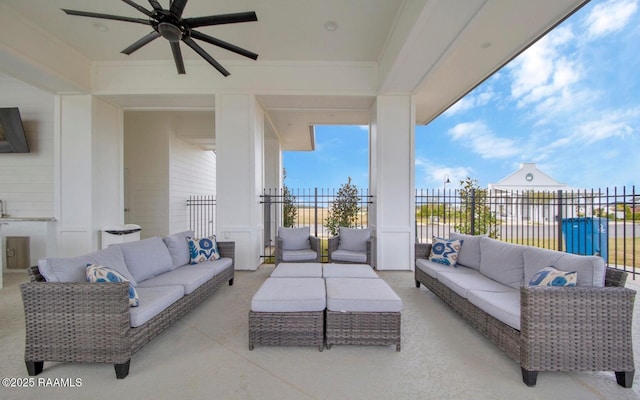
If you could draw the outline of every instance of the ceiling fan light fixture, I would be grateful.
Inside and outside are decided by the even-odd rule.
[[[164,38],[172,42],[179,42],[184,34],[181,29],[175,25],[166,22],[162,22],[158,24],[157,30],[159,34]]]

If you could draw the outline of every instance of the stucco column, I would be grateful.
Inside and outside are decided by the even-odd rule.
[[[415,112],[415,105],[411,96],[395,95],[393,96],[378,96],[371,110],[370,143],[370,190],[374,197],[373,209],[369,216],[371,225],[375,232],[376,240],[376,267],[381,270],[413,270],[415,226],[414,228],[415,202],[414,194]]]
[[[216,114],[216,154],[217,158],[216,175],[216,193],[217,199],[216,214],[218,240],[235,240],[235,269],[256,270],[260,263],[263,229],[262,213],[260,199],[264,183],[264,114],[253,95],[243,94],[224,94],[216,96],[215,110]]]

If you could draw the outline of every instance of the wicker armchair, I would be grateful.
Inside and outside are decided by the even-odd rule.
[[[20,285],[24,307],[26,329],[25,350],[25,361],[28,374],[34,376],[42,372],[44,361],[67,362],[90,362],[114,364],[117,379],[123,379],[128,375],[131,356],[224,284],[233,285],[234,268],[233,261],[231,267],[218,274],[188,295],[184,296],[141,326],[132,328],[130,323],[128,290],[128,282],[99,284],[80,282],[46,282],[40,274],[37,266],[29,268],[31,282]],[[234,259],[235,242],[217,242],[221,256]]]
[[[363,243],[356,244],[354,248],[350,250],[344,250],[340,244],[341,238],[341,233],[328,239],[328,257],[329,263],[358,263],[367,264],[374,268],[374,259],[373,255],[375,246],[375,239],[371,237],[369,229],[347,229],[341,228],[342,237],[355,233],[355,237],[360,236],[359,241],[362,241]],[[354,240],[350,237],[351,245],[354,245]],[[349,245],[345,248],[349,249]],[[364,235],[361,233],[367,233]]]
[[[632,319],[636,291],[623,287],[628,273],[607,268],[604,287],[553,287],[521,286],[520,291],[521,313],[521,330],[516,330],[476,307],[452,290],[419,268],[415,268],[415,279],[417,288],[422,284],[457,311],[467,321],[520,365],[524,383],[529,386],[535,386],[538,371],[614,371],[618,384],[626,388],[632,387],[634,372],[634,363],[632,343]],[[415,244],[415,259],[428,258],[431,244]]]
[[[276,238],[275,247],[275,266],[282,262],[321,262],[320,238],[310,235],[310,231],[309,227],[295,228],[290,228],[280,227]]]

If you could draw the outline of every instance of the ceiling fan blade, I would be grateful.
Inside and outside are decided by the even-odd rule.
[[[103,19],[116,20],[121,21],[138,23],[146,25],[151,25],[150,21],[145,19],[133,18],[106,14],[96,13],[81,11],[62,9],[65,13],[69,15],[86,17]]]
[[[230,73],[194,41],[189,37],[184,37],[182,40],[208,62],[222,74],[226,77],[230,75]]]
[[[185,74],[185,69],[183,60],[180,47],[178,42],[170,42],[171,47],[173,55],[177,70],[179,74]]]
[[[252,52],[229,43],[205,34],[201,32],[192,30],[190,36],[193,38],[205,41],[216,46],[223,48],[230,51],[255,60],[258,58],[258,54]]]
[[[257,17],[256,13],[252,11],[253,12],[247,12],[227,14],[207,16],[202,17],[188,18],[183,19],[189,27],[194,28],[202,26],[206,26],[226,24],[248,22],[252,22],[257,21]]]
[[[154,10],[158,11],[159,10],[163,10],[162,6],[161,6],[157,0],[149,0],[150,5],[152,6]]]
[[[150,17],[152,16],[152,13],[148,10],[134,2],[130,0],[122,0],[122,1],[135,8],[139,11]]]
[[[170,12],[174,15],[179,18],[181,17],[187,2],[187,0],[172,0],[170,6]]]
[[[125,49],[120,52],[127,55],[129,55],[160,36],[160,34],[155,31],[153,31],[148,34],[137,41]]]

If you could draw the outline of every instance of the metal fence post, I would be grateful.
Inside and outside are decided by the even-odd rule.
[[[470,233],[471,235],[475,235],[475,222],[476,214],[475,209],[476,205],[475,198],[475,188],[471,188],[471,210],[470,229]]]
[[[563,251],[563,233],[562,229],[563,211],[564,206],[563,201],[563,194],[562,190],[558,190],[557,207],[558,211],[558,215],[556,216],[557,228],[557,242],[558,246],[557,250]]]

